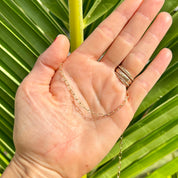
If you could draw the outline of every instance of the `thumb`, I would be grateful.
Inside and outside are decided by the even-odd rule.
[[[29,78],[34,81],[41,84],[45,85],[49,85],[52,78],[55,73],[55,72],[59,67],[60,64],[66,59],[69,52],[69,48],[70,46],[69,41],[66,36],[62,35],[58,35],[54,41],[51,45],[45,52],[40,55],[33,68],[30,74],[29,73]]]

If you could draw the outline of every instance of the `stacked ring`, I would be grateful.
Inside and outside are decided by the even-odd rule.
[[[129,87],[133,81],[134,80],[130,73],[123,67],[121,66],[117,66],[115,70],[115,73],[118,78],[121,82],[123,84],[127,87]]]

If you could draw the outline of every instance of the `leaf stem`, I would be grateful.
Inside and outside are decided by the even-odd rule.
[[[69,0],[69,17],[70,33],[71,50],[71,52],[73,51],[81,45],[84,39],[83,24],[83,5],[82,0]],[[81,178],[85,178],[88,176],[86,175],[85,175]]]
[[[80,46],[83,41],[84,37],[83,26],[83,5],[82,0],[69,0],[69,16],[70,32],[70,36],[71,48],[71,52],[75,50],[76,48]]]

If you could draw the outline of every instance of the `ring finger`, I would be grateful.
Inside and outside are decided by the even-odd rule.
[[[154,18],[164,3],[164,0],[145,0],[138,10],[137,11],[133,16],[132,18],[128,23],[123,29],[115,40],[102,59],[102,62],[114,68],[124,59],[136,44],[140,39]]]
[[[130,73],[132,77],[134,77],[138,75],[142,70],[146,64],[156,48],[168,30],[171,25],[172,21],[171,17],[168,13],[162,12],[164,13],[159,14],[155,21],[145,34],[138,44],[135,46],[129,54],[124,60],[121,65]]]

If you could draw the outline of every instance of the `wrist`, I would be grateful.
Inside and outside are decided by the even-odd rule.
[[[15,154],[9,165],[4,172],[2,176],[2,178],[10,178],[8,177],[18,178],[27,177],[34,178],[38,177],[39,178],[62,178],[62,176],[58,173],[39,164],[27,159],[21,157],[20,155],[16,154]]]

